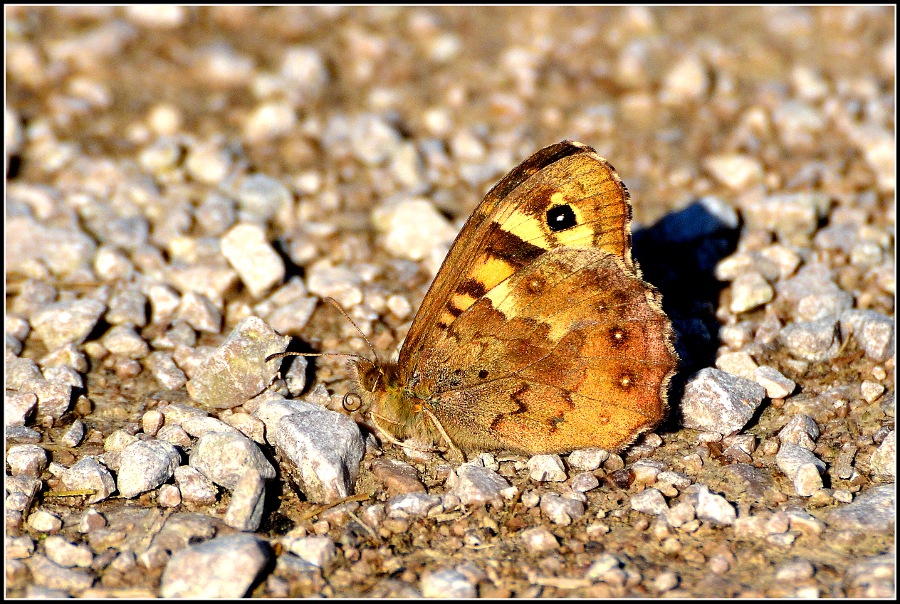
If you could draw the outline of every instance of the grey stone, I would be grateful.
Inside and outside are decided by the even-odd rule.
[[[243,474],[233,489],[230,502],[225,515],[225,523],[241,531],[255,531],[259,528],[264,511],[265,493],[265,481],[257,472],[250,470]]]
[[[560,482],[565,481],[568,477],[561,459],[558,455],[552,454],[550,455],[536,455],[530,458],[527,463],[531,480],[538,481]]]
[[[441,499],[439,496],[426,494],[421,492],[413,492],[397,495],[390,498],[386,503],[386,511],[388,516],[396,518],[417,518],[426,516],[430,510],[441,505]]]
[[[35,585],[48,588],[62,590],[66,592],[80,592],[91,587],[95,579],[89,571],[65,568],[53,562],[43,555],[35,555],[24,561],[31,573],[32,580]]]
[[[783,398],[792,394],[796,387],[796,383],[785,376],[777,370],[766,365],[755,368],[751,378],[766,389],[766,393],[769,398]]]
[[[488,502],[502,500],[504,490],[509,488],[510,484],[494,470],[474,464],[463,464],[456,469],[452,485],[448,480],[449,492],[459,498],[463,505],[483,505]]]
[[[39,478],[46,467],[48,463],[48,458],[45,450],[40,446],[33,444],[21,444],[9,447],[6,454],[6,463],[8,464],[12,474],[23,474]]]
[[[840,329],[844,339],[852,335],[863,349],[867,357],[877,362],[883,362],[894,356],[894,320],[890,317],[876,311],[868,310],[847,310],[840,316]]]
[[[836,318],[824,318],[819,320],[798,322],[787,325],[782,331],[780,335],[781,340],[792,355],[803,360],[815,362],[827,360],[834,357],[840,349],[840,341],[838,337]]]
[[[230,432],[207,432],[199,437],[190,454],[190,465],[215,483],[232,491],[246,472],[253,471],[268,480],[276,477],[275,469],[267,460],[258,446],[244,435],[229,427]]]
[[[271,550],[264,540],[250,534],[243,533],[213,539],[181,550],[173,554],[162,575],[159,594],[166,598],[237,598],[244,597],[271,557]]]
[[[820,473],[825,471],[826,465],[812,452],[800,446],[789,443],[783,443],[776,455],[776,463],[788,478],[794,480],[800,467],[805,464],[812,464],[818,469]]]
[[[351,495],[357,477],[360,463],[365,452],[365,445],[357,424],[347,416],[307,402],[278,399],[261,403],[253,415],[265,423],[267,439],[289,463],[283,466],[311,502],[329,502]]]
[[[736,513],[733,505],[722,496],[711,493],[705,485],[697,485],[697,491],[696,489],[697,502],[695,506],[696,516],[701,520],[717,525],[733,525],[736,519]]]
[[[835,529],[843,529],[869,533],[890,533],[894,531],[895,521],[895,484],[890,484],[872,488],[858,495],[853,503],[838,507],[832,510],[827,517],[827,524]]]
[[[541,510],[550,520],[556,524],[567,526],[577,519],[583,516],[585,512],[585,508],[583,502],[572,498],[561,496],[555,493],[547,493],[541,496],[540,506]]]
[[[258,317],[250,316],[240,321],[222,345],[205,359],[187,384],[188,394],[195,400],[208,407],[219,409],[231,408],[242,404],[265,389],[275,377],[279,366],[277,362],[265,362],[268,356],[285,351],[290,339],[276,333]]]
[[[261,226],[253,224],[238,224],[230,229],[221,239],[221,251],[238,275],[253,297],[258,298],[285,278],[285,264],[266,238],[265,230]]]
[[[422,596],[426,598],[477,598],[476,586],[464,575],[455,569],[446,569],[424,573],[421,579],[420,584]]]
[[[174,472],[174,479],[181,492],[183,500],[187,502],[208,505],[216,502],[218,492],[216,486],[198,470],[189,466],[179,466]]]
[[[743,428],[753,415],[765,396],[765,389],[757,383],[711,368],[707,368],[698,372],[687,381],[682,402],[682,422],[685,427],[726,435],[734,433]]]
[[[86,498],[86,503],[96,503],[108,498],[116,489],[116,483],[109,471],[91,457],[83,457],[61,475],[60,479],[63,486],[68,490],[93,490],[94,494]]]
[[[895,431],[891,430],[887,436],[873,453],[869,463],[871,473],[876,476],[883,479],[894,480],[896,473],[896,440]]]
[[[55,349],[69,343],[80,344],[84,342],[87,337],[97,324],[106,309],[106,305],[102,302],[92,299],[82,299],[51,304],[30,318],[30,323],[36,336],[44,342],[48,349]]]
[[[126,498],[132,498],[159,486],[172,477],[174,471],[180,464],[180,454],[174,446],[167,442],[157,440],[136,441],[126,447],[120,454],[119,469],[117,479],[117,484],[120,495]]]
[[[653,488],[649,488],[632,496],[630,500],[631,506],[634,510],[656,516],[664,514],[668,511],[669,507],[662,494],[658,489]]]

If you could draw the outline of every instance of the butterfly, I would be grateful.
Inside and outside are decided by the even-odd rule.
[[[449,444],[455,451],[506,450],[535,454],[558,453],[596,446],[616,452],[659,424],[667,412],[667,386],[677,367],[670,320],[662,310],[660,293],[644,281],[631,253],[631,206],[628,191],[612,166],[589,146],[565,140],[541,149],[516,167],[488,192],[458,234],[412,323],[396,363],[358,358],[350,361],[361,410],[389,440],[409,438]]]

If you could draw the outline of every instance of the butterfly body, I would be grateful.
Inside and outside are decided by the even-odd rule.
[[[659,293],[643,281],[631,255],[631,209],[628,193],[612,167],[589,147],[568,140],[540,150],[512,171],[491,190],[461,230],[415,318],[395,365],[355,361],[356,376],[365,411],[396,438],[413,437],[436,442],[447,438],[464,451],[504,449],[535,453],[556,453],[594,446],[616,451],[656,426],[666,414],[666,388],[677,364],[668,317],[661,310]]]

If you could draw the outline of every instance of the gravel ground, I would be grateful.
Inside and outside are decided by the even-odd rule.
[[[895,14],[893,8],[255,8],[6,8],[6,452],[5,558],[7,596],[509,596],[892,597],[895,592],[895,321]],[[344,360],[327,357],[265,363],[265,356],[286,350],[368,353],[365,343],[324,297],[334,297],[384,357],[396,350],[451,240],[486,190],[513,166],[539,148],[568,137],[589,144],[616,166],[635,200],[635,256],[665,299],[683,363],[670,395],[673,412],[665,424],[620,455],[591,449],[562,456],[482,455],[462,465],[436,452],[405,452],[375,439],[338,408],[350,385]]]

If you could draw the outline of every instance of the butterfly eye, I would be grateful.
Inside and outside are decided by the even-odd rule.
[[[569,204],[554,207],[547,211],[547,223],[551,231],[558,232],[568,229],[577,225],[577,220],[574,212]]]

